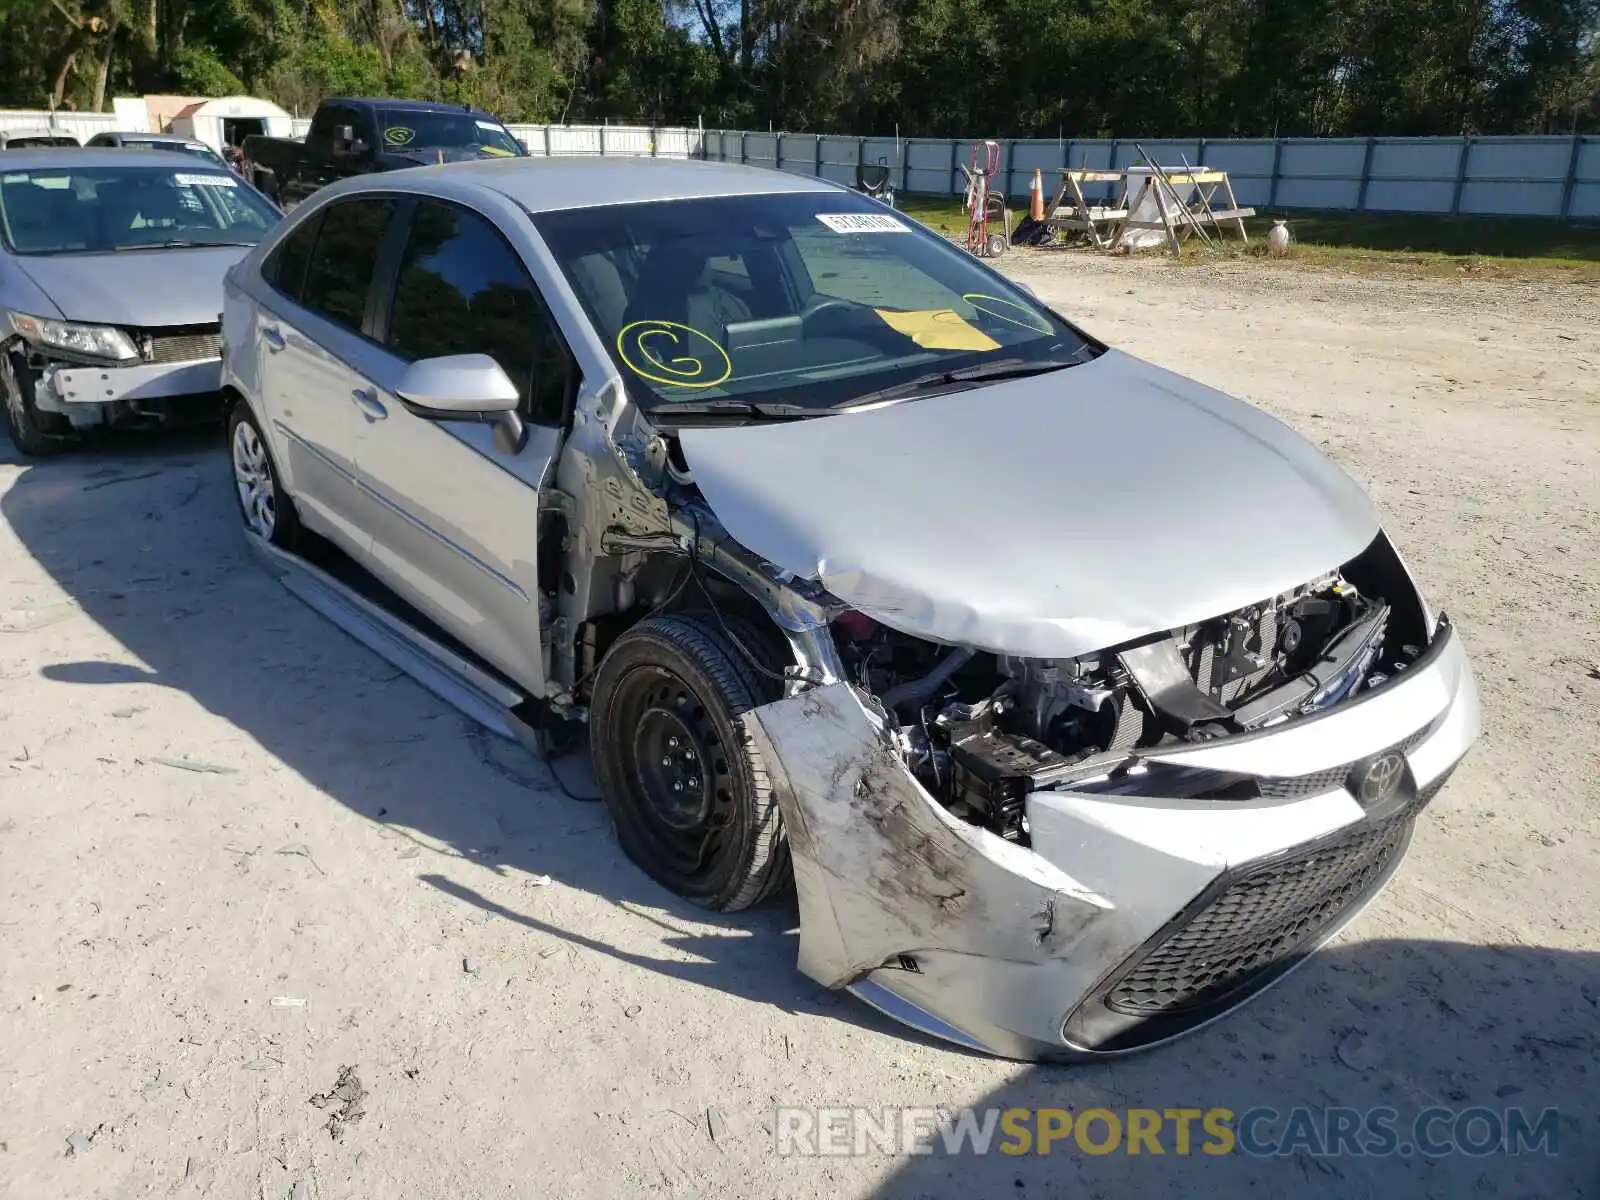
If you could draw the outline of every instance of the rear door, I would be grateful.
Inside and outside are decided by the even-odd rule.
[[[357,456],[361,484],[370,504],[373,569],[430,618],[532,694],[542,695],[545,680],[540,630],[539,497],[553,473],[579,372],[521,258],[489,217],[474,209],[431,198],[418,201],[392,267],[392,301],[380,314],[378,335],[385,347],[373,382],[386,417],[361,423]],[[467,353],[492,355],[517,385],[530,436],[520,453],[497,447],[491,426],[473,421],[435,421],[413,414],[395,392],[411,361]]]
[[[390,197],[368,197],[337,201],[319,212],[293,233],[267,262],[266,273],[274,291],[259,311],[261,397],[281,470],[298,507],[311,525],[359,556],[370,547],[370,533],[362,527],[356,476],[357,435],[369,386],[361,368],[377,349],[363,331],[370,330],[373,283],[380,250],[399,205]]]

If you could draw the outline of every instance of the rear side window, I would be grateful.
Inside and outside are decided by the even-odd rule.
[[[410,361],[468,353],[486,353],[497,361],[519,389],[524,417],[544,425],[560,424],[569,390],[575,381],[575,367],[519,257],[491,222],[482,216],[454,206],[425,202],[418,206],[399,267],[387,342],[395,354]]]
[[[362,199],[335,203],[325,211],[308,267],[300,299],[301,306],[356,332],[361,330],[379,252],[395,208],[393,200]]]
[[[308,267],[322,219],[321,213],[311,217],[273,250],[263,267],[263,277],[281,293],[295,302],[299,302]]]

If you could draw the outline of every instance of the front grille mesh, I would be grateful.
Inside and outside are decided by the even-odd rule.
[[[1442,789],[1449,772],[1420,791],[1413,801],[1384,822],[1365,822],[1282,857],[1238,873],[1210,902],[1147,949],[1106,994],[1107,1007],[1127,1015],[1143,1017],[1180,1013],[1213,1004],[1246,986],[1256,976],[1309,945],[1378,888],[1404,847],[1413,819]]]
[[[178,363],[219,358],[221,353],[221,325],[209,325],[143,330],[140,339],[143,356],[147,362],[162,364]]]

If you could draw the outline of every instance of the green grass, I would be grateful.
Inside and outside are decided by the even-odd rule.
[[[1486,276],[1558,279],[1600,284],[1600,224],[1580,225],[1534,218],[1455,217],[1299,211],[1284,214],[1296,242],[1294,258],[1312,264],[1349,269],[1428,275],[1465,273]],[[965,231],[965,217],[959,198],[906,196],[896,199],[901,210],[944,235],[959,236]],[[1264,215],[1245,222],[1252,241],[1244,253],[1263,253],[1272,218]],[[1204,262],[1208,254],[1190,241],[1184,258]],[[1025,212],[1026,199],[1012,208],[1014,220]],[[1236,237],[1225,244],[1237,251]]]

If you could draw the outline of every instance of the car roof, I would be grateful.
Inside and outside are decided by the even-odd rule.
[[[167,151],[135,150],[122,148],[86,147],[45,147],[7,150],[0,166],[6,172],[72,165],[86,168],[144,166],[186,171],[190,173],[208,171],[223,173],[224,167],[202,162],[186,162]]]
[[[456,193],[462,186],[497,192],[532,213],[660,201],[715,198],[723,196],[807,193],[845,190],[830,182],[769,169],[700,160],[641,158],[564,157],[560,158],[508,158],[413,168],[402,171],[356,177],[332,186],[343,194],[368,190]]]
[[[323,101],[322,105],[344,105],[377,106],[419,112],[490,117],[497,121],[501,119],[486,111],[465,105],[396,98],[366,97],[331,97]]]
[[[110,136],[126,139],[136,139],[142,141],[183,144],[185,145],[198,144],[194,138],[168,133],[157,133],[134,131],[103,131],[94,135],[95,137]]]

